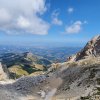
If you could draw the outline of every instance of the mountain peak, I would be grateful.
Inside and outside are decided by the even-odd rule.
[[[95,57],[100,56],[100,35],[98,35],[96,36],[90,40],[82,50],[75,55],[68,58],[68,61],[75,61],[83,59],[87,57]]]

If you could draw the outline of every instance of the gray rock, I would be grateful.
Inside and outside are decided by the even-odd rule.
[[[77,61],[83,59],[85,59],[87,57],[95,57],[100,56],[100,35],[98,35],[96,36],[88,42],[84,48],[79,52],[75,55],[70,57],[68,57],[68,61]]]

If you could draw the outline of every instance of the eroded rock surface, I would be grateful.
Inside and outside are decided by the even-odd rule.
[[[9,78],[9,72],[6,66],[1,64],[1,61],[0,63],[0,80],[5,80]]]
[[[85,59],[87,57],[95,57],[100,56],[100,35],[98,35],[96,36],[86,44],[86,46],[79,52],[75,55],[70,57],[68,57],[68,61],[79,61],[77,60]]]

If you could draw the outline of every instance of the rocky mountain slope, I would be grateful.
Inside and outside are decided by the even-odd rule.
[[[34,76],[28,77],[23,77],[17,80],[13,83],[9,84],[0,85],[0,91],[4,91],[5,92],[0,92],[0,100],[60,100],[58,99],[65,100],[100,100],[100,99],[92,99],[95,98],[100,98],[100,62],[100,58],[89,59],[81,60],[77,62],[73,63],[68,62],[62,63],[60,67],[55,71],[49,73],[45,75],[38,76],[32,77]],[[89,63],[90,62],[92,63]]]
[[[76,61],[81,59],[85,59],[87,57],[92,57],[96,56],[94,57],[100,56],[100,35],[98,35],[96,36],[86,44],[86,46],[79,52],[75,55],[70,57],[68,57],[68,61]]]
[[[94,42],[94,45],[96,54],[92,53],[94,54],[89,53],[89,55],[85,55],[81,57],[79,56],[78,55],[79,59],[76,60],[76,56],[77,54],[75,55],[74,60],[70,60],[66,62],[62,63],[56,64],[49,70],[43,75],[35,76],[29,76],[20,78],[15,81],[15,82],[7,84],[0,84],[0,100],[100,100],[100,58],[99,53],[100,55],[100,48],[99,50],[100,44],[99,42]],[[83,51],[85,52],[89,52],[90,49],[86,49],[89,44],[87,44],[84,48],[80,53],[80,54],[84,54]],[[95,41],[100,41],[100,36],[95,37]],[[94,39],[90,40],[93,41]]]

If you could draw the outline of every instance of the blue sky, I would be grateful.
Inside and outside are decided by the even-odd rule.
[[[100,34],[100,0],[8,0],[0,0],[0,44],[17,45],[43,45],[50,45],[48,44],[55,45],[74,46],[82,46],[90,39],[94,36]]]

